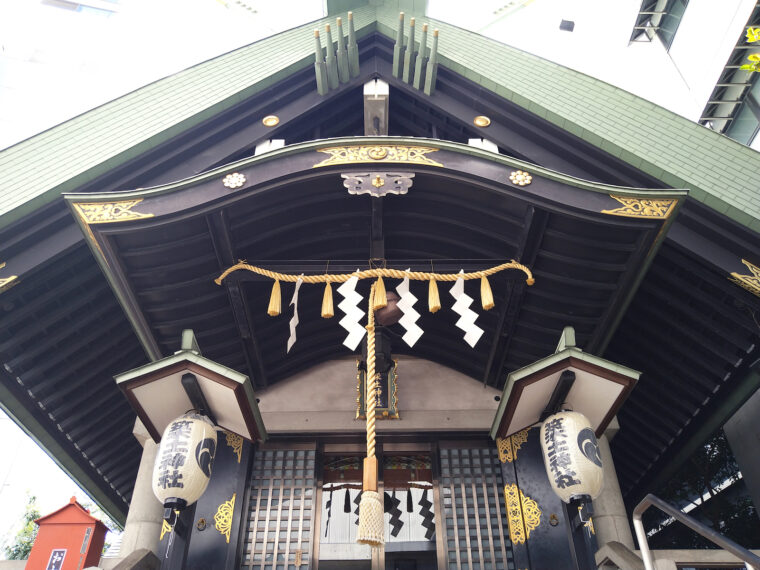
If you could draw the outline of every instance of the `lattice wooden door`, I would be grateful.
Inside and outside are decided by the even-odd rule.
[[[443,510],[444,535],[443,549],[439,551],[439,570],[514,570],[515,568],[503,498],[504,487],[497,449],[488,446],[476,447],[471,444],[451,443],[446,444],[442,442],[440,452],[440,494]],[[445,563],[441,558],[445,551]]]
[[[308,568],[313,546],[314,499],[315,493],[315,446],[298,446],[301,448],[258,449],[255,454],[250,486],[250,494],[245,541],[243,547],[242,568],[260,570],[296,570]]]

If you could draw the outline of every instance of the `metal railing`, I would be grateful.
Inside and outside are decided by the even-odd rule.
[[[654,506],[720,547],[733,554],[746,563],[748,569],[760,570],[760,558],[751,552],[725,537],[716,531],[682,512],[666,502],[649,493],[633,510],[633,523],[644,565],[646,570],[655,570],[653,559],[648,543],[642,519],[642,515],[650,506]]]

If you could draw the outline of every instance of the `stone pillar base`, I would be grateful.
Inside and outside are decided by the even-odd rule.
[[[610,542],[618,542],[630,549],[634,549],[634,542],[613,461],[610,448],[609,441],[619,429],[619,424],[615,418],[598,442],[603,467],[604,481],[601,493],[593,502],[594,512],[594,525],[599,548]]]

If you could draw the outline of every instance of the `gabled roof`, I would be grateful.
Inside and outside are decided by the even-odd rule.
[[[760,171],[760,153],[629,93],[588,76],[447,23],[428,20],[441,30],[439,48],[441,64],[675,188],[689,187],[692,197],[754,230],[760,230],[760,197],[754,179],[744,173]],[[135,91],[0,152],[0,228],[5,226],[23,215],[165,141],[296,71],[314,63],[312,28],[334,20],[333,16],[286,31],[193,67]],[[384,6],[363,6],[353,13],[358,38],[376,30],[393,39],[398,25],[398,2],[389,2]]]
[[[390,133],[397,121],[399,136],[432,137],[438,150],[532,171],[537,180],[526,190],[554,203],[547,209],[503,195],[498,209],[488,185],[501,184],[490,170],[476,179],[483,188],[477,200],[455,176],[444,186],[422,167],[404,204],[387,200],[387,259],[427,258],[480,261],[513,253],[541,277],[524,301],[520,290],[494,291],[502,311],[530,308],[533,320],[517,334],[510,318],[487,313],[495,342],[482,361],[459,355],[468,367],[483,365],[485,382],[501,382],[503,374],[547,353],[534,338],[549,328],[578,323],[597,336],[596,346],[583,344],[593,354],[607,343],[595,324],[601,318],[610,334],[624,318],[606,357],[644,371],[638,390],[620,413],[622,433],[615,438],[624,492],[634,493],[684,439],[713,418],[725,417],[757,380],[747,369],[757,359],[756,326],[746,309],[760,310],[760,299],[727,279],[733,272],[748,273],[741,260],[758,252],[760,213],[752,182],[741,173],[760,171],[758,153],[602,82],[446,24],[440,26],[441,87],[431,98],[391,77]],[[160,185],[139,207],[166,191],[208,183],[195,197],[227,199],[222,175],[302,153],[306,147],[317,154],[322,140],[364,132],[360,93],[364,80],[388,73],[400,6],[359,7],[354,14],[364,73],[322,98],[314,88],[312,27],[334,21],[332,17],[263,40],[147,86],[0,153],[0,247],[6,284],[0,314],[0,403],[116,518],[123,521],[142,451],[130,433],[134,414],[112,382],[112,375],[145,363],[145,352],[124,314],[125,301],[100,272],[79,233],[67,242],[59,237],[74,220],[59,197],[64,192],[82,192],[86,201],[120,199],[115,190]],[[236,320],[250,300],[268,297],[268,284],[242,281],[234,298],[211,280],[239,257],[289,262],[307,259],[366,260],[368,208],[339,190],[341,181],[322,176],[318,186],[293,181],[287,192],[263,193],[245,208],[229,208],[184,226],[172,241],[152,226],[134,239],[109,223],[92,232],[108,234],[128,262],[125,266],[145,294],[134,302],[134,314],[151,324],[161,346],[148,357],[173,352],[179,328],[205,315],[203,344],[211,358],[235,369],[260,368],[274,381],[291,375],[302,363],[334,353],[341,333],[335,328],[311,353],[281,358],[285,330],[262,313]],[[632,193],[650,198],[666,185],[689,188],[702,204],[690,199],[665,223],[617,218],[621,240],[611,240],[592,223],[567,224],[557,208],[572,217],[582,212],[567,196],[579,189],[592,190],[596,201],[616,202],[611,184],[643,188]],[[291,106],[285,87],[302,101],[273,135],[286,140],[289,147],[252,159],[253,147],[265,136],[261,110]],[[501,155],[458,144],[480,134],[469,121],[481,104],[493,119],[490,134],[505,152]],[[630,311],[625,310],[642,274],[619,256],[655,257]],[[431,358],[455,358],[449,343],[418,344]],[[583,296],[620,299],[608,304],[591,299],[567,310],[567,287]],[[538,179],[567,186],[562,192],[543,193]],[[302,233],[289,242],[279,236],[294,223]],[[539,159],[526,160],[525,146],[540,147]],[[362,137],[344,144],[391,144]],[[187,300],[198,307],[198,315],[181,310]],[[169,201],[158,201],[150,227]],[[422,214],[422,221],[409,231],[409,218]],[[397,144],[433,144],[416,137]],[[207,153],[210,138],[224,148]],[[28,275],[13,268],[23,258]],[[633,234],[649,224],[644,240]],[[254,339],[266,343],[258,355]],[[650,238],[663,246],[649,249]],[[746,226],[722,217],[725,212]],[[313,172],[314,160],[301,172]]]
[[[89,511],[77,502],[76,497],[71,497],[70,502],[66,505],[55,511],[39,518],[34,521],[37,525],[46,524],[93,524],[105,527],[105,525],[98,519],[90,514]]]
[[[297,70],[313,64],[314,54],[313,27],[335,19],[331,17],[295,28],[251,44],[157,81],[85,113],[0,152],[0,228],[38,207],[54,200],[63,192],[75,190],[85,183],[260,91]],[[358,38],[374,28],[375,8],[365,7],[353,13]]]

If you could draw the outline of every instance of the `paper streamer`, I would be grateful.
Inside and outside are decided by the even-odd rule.
[[[289,304],[293,306],[293,315],[289,323],[290,331],[290,335],[287,344],[287,348],[286,352],[288,353],[297,340],[296,329],[299,322],[298,311],[298,295],[300,287],[303,282],[300,276],[295,284],[295,287],[293,295]]]
[[[474,323],[479,315],[469,308],[473,302],[472,298],[464,293],[464,280],[460,277],[451,288],[450,293],[455,300],[452,310],[461,316],[455,325],[465,332],[464,340],[473,348],[480,338],[484,331]],[[461,269],[459,273],[465,273]]]
[[[366,332],[365,328],[359,324],[360,320],[364,317],[364,312],[357,306],[362,299],[361,295],[355,291],[358,280],[357,276],[353,276],[335,290],[345,298],[338,304],[338,308],[346,314],[338,323],[350,333],[342,343],[351,350],[356,350],[357,346],[364,336]]]
[[[400,297],[397,306],[403,313],[403,317],[398,322],[407,330],[403,336],[403,340],[411,347],[417,342],[424,332],[416,323],[420,315],[412,306],[419,300],[410,292],[409,285],[409,278],[405,277],[403,281],[395,288]]]

